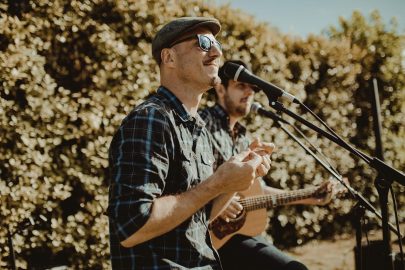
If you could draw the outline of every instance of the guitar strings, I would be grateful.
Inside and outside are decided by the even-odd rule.
[[[274,206],[278,204],[284,204],[289,202],[293,198],[298,200],[307,198],[313,196],[314,191],[318,188],[309,188],[302,190],[294,191],[286,193],[270,195],[266,195],[248,198],[239,200],[239,201],[246,210],[251,210],[263,208],[263,206],[268,207]]]

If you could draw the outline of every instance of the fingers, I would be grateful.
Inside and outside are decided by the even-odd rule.
[[[316,201],[318,205],[325,205],[329,203],[332,199],[337,198],[348,192],[347,188],[345,187],[339,182],[332,178],[330,178],[330,179],[322,183],[318,188],[319,194],[322,194],[322,197],[318,198]],[[348,184],[348,180],[345,176],[341,179],[347,184]]]
[[[272,153],[275,149],[275,145],[272,143],[263,142],[262,144],[261,142],[260,148],[261,150],[266,152],[267,155],[271,155]]]
[[[229,206],[229,208],[228,206],[230,212],[234,214],[238,214],[242,211],[243,207],[242,206],[239,202],[233,201]]]
[[[229,222],[230,219],[234,219],[238,217],[242,211],[243,210],[243,206],[238,202],[236,200],[232,200],[229,206],[225,209],[221,215],[221,218],[225,220],[227,222]],[[238,199],[240,198],[238,197],[234,197]]]
[[[348,191],[346,187],[342,184],[334,179],[329,179],[328,192],[330,192],[330,188],[332,190],[331,192],[333,193],[333,197],[342,195]],[[345,184],[348,184],[348,179],[345,177],[343,177],[342,180]]]
[[[266,154],[262,155],[259,154],[255,151],[253,151],[242,161],[247,162],[255,169],[255,177],[261,177],[267,174],[270,168],[271,162],[270,156]],[[258,165],[257,162],[261,162]]]
[[[259,138],[257,137],[256,137],[249,146],[249,149],[253,150],[259,146],[260,144],[261,143]]]
[[[267,156],[262,157],[262,162],[263,160],[262,164],[268,169],[270,169],[271,165],[271,161],[270,156],[266,155]]]
[[[328,181],[326,187],[326,192],[331,193],[333,192],[335,187],[336,187],[336,182],[334,181]]]
[[[250,155],[251,151],[250,149],[246,150],[241,152],[242,153],[236,154],[229,159],[231,161],[237,160],[238,161],[244,161],[249,158],[247,157]]]
[[[249,145],[249,149],[250,149],[261,155],[271,155],[271,154],[275,149],[275,145],[272,143],[265,142],[261,142],[259,138],[255,138],[251,144]]]
[[[248,189],[252,185],[258,174],[261,176],[266,175],[270,167],[270,156],[261,156],[254,152],[255,151],[248,150],[234,156],[229,160],[223,164],[218,168],[216,173],[220,171],[223,172],[217,174],[221,176],[219,182],[220,183],[219,188],[222,188],[225,192],[232,191],[240,191]],[[234,179],[232,185],[226,180],[230,178]],[[259,165],[260,167],[258,171]]]
[[[268,171],[262,163],[261,166],[260,164],[256,171],[256,177],[262,177],[266,175]]]
[[[251,151],[248,156],[248,160],[247,158],[246,163],[254,168],[254,170],[256,170],[258,166],[262,163],[262,157],[254,152]]]
[[[259,166],[256,171],[256,175],[257,177],[261,177],[267,175],[268,171],[270,170],[271,164],[271,160],[269,156],[267,155],[262,157],[262,164],[260,165]]]
[[[320,186],[320,189],[326,192],[331,192],[333,188],[335,185],[335,181],[333,181],[329,179],[329,180],[324,181]]]
[[[232,218],[236,218],[241,212],[243,208],[242,205],[236,202],[228,206],[226,210],[224,210],[224,216],[227,217]]]

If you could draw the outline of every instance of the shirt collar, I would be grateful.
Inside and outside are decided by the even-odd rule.
[[[194,117],[190,115],[185,106],[170,90],[163,86],[160,86],[157,91],[157,94],[165,99],[171,108],[173,108],[176,113],[180,118],[183,122],[190,122],[188,121],[194,122],[198,125],[201,126],[205,126],[205,123],[202,118],[197,113],[195,117]]]

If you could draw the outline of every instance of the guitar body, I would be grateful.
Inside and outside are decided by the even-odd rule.
[[[213,221],[210,227],[210,232],[211,238],[214,248],[218,249],[228,241],[232,236],[236,234],[240,234],[250,236],[256,236],[260,234],[265,230],[267,223],[267,208],[263,208],[257,210],[245,212],[243,211],[240,216],[235,219],[230,219],[229,222],[224,221],[223,219],[219,217]],[[264,194],[260,182],[257,178],[250,188],[244,191],[239,193],[241,198],[256,196]]]
[[[250,236],[257,236],[265,230],[267,222],[267,211],[266,209],[310,198],[324,198],[327,191],[326,187],[330,183],[327,181],[318,187],[314,187],[310,188],[292,191],[284,192],[277,194],[264,194],[260,181],[257,178],[249,189],[244,191],[239,194],[241,198],[237,201],[244,207],[242,213],[234,219],[230,219],[228,223],[220,217],[216,218],[209,226],[211,238],[214,247],[218,249],[234,235],[239,234]],[[334,195],[341,193],[337,188]]]

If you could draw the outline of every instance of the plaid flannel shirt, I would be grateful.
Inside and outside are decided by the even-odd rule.
[[[198,115],[194,118],[189,115],[181,102],[166,88],[160,87],[156,94],[134,109],[123,121],[117,132],[114,136],[109,149],[109,160],[111,176],[108,211],[110,226],[110,245],[112,269],[220,269],[216,251],[213,248],[207,232],[210,205],[205,206],[176,228],[160,236],[130,248],[125,248],[119,244],[134,233],[145,224],[150,215],[153,200],[162,196],[181,193],[200,183],[212,174],[214,158],[212,152],[212,146],[204,122]]]
[[[215,104],[215,106],[206,108],[199,112],[200,115],[206,123],[206,127],[211,134],[212,139],[213,149],[215,160],[214,170],[219,166],[230,158],[234,155],[239,153],[247,149],[249,145],[249,140],[246,134],[246,128],[238,122],[234,126],[233,130],[230,130],[229,125],[229,117],[227,113],[219,104]]]

